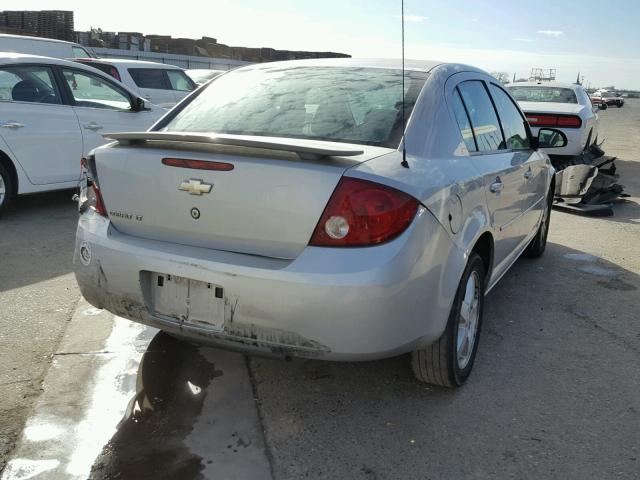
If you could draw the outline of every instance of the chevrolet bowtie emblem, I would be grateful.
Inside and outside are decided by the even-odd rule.
[[[178,188],[179,190],[187,192],[192,195],[201,195],[204,193],[209,193],[211,190],[213,185],[204,183],[200,180],[196,179],[190,179],[190,180],[182,182]]]

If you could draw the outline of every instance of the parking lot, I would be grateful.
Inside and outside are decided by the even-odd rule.
[[[613,217],[597,218],[553,211],[547,251],[540,260],[520,259],[488,297],[480,348],[473,375],[467,385],[455,391],[425,386],[412,378],[408,356],[364,363],[338,363],[307,360],[283,361],[243,356],[182,343],[156,330],[136,325],[92,308],[81,299],[71,268],[77,211],[69,191],[21,197],[0,221],[0,417],[0,465],[4,478],[277,478],[398,478],[561,478],[565,479],[640,478],[640,320],[638,316],[640,268],[640,100],[629,100],[623,109],[611,108],[601,113],[603,149],[616,157],[621,180],[631,197],[615,205]]]

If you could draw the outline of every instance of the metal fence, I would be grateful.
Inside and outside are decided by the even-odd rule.
[[[250,64],[250,62],[239,60],[175,54],[150,52],[146,51],[125,50],[93,47],[92,49],[98,57],[130,59],[149,61],[174,65],[186,69],[202,69],[229,70],[244,65]]]

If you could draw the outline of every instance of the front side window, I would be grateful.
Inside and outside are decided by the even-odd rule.
[[[160,89],[167,90],[171,90],[171,87],[165,76],[165,70],[149,68],[130,68],[129,72],[135,83],[140,88]]]
[[[428,74],[424,72],[405,71],[405,104],[402,103],[402,71],[391,69],[328,67],[262,67],[254,69],[230,72],[209,85],[164,126],[164,131],[220,133],[301,138],[385,146],[396,149],[402,135],[402,107],[408,119]]]
[[[490,91],[499,115],[506,142],[506,148],[516,150],[525,150],[530,149],[530,141],[525,124],[525,120],[516,106],[506,92],[502,88],[490,83]]]
[[[13,66],[0,68],[0,100],[22,102],[50,104],[60,104],[62,103],[51,68],[42,66]]]
[[[173,90],[182,91],[192,91],[195,87],[194,83],[187,76],[183,71],[179,70],[168,70],[166,71]]]
[[[506,147],[498,119],[490,97],[482,81],[474,80],[469,80],[461,83],[458,87],[470,118],[472,129],[477,143],[478,151],[491,151],[505,149]]]
[[[512,86],[507,88],[516,101],[541,102],[567,103],[576,104],[578,103],[575,93],[573,89],[556,87],[542,86]]]
[[[63,69],[63,73],[75,102],[75,106],[82,107],[121,110],[131,110],[131,105],[130,100],[124,91],[120,90],[105,80],[94,74],[77,70],[67,69]]]

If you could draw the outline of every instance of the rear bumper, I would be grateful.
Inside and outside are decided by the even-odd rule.
[[[119,232],[105,219],[93,213],[82,214],[78,226],[74,259],[76,277],[83,295],[93,305],[134,321],[150,325],[194,341],[252,353],[315,357],[334,360],[364,360],[394,356],[429,344],[439,337],[444,330],[464,263],[463,256],[440,225],[428,211],[422,208],[411,226],[396,240],[376,247],[349,249],[308,247],[294,260],[281,260],[180,245],[132,237]],[[224,322],[221,329],[204,329],[152,314],[148,271],[164,273],[212,283],[224,287]],[[90,258],[80,259],[80,246],[90,249]]]

